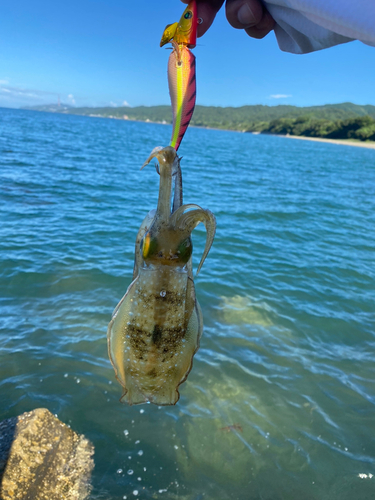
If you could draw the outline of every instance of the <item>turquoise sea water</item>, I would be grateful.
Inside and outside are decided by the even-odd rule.
[[[106,329],[112,312],[131,281],[136,233],[145,214],[156,205],[159,178],[152,165],[140,172],[139,168],[155,146],[168,144],[171,126],[0,109],[0,420],[44,406],[77,431],[86,435],[96,447],[92,499],[129,499],[362,500],[375,498],[375,282],[375,150],[222,131],[190,129],[181,147],[185,202],[196,203],[215,212],[218,230],[213,247],[195,284],[204,317],[205,329],[189,380],[180,387],[181,399],[175,407],[140,406],[130,407],[118,403],[121,391],[107,356]],[[193,235],[196,267],[205,243],[205,230],[199,226]]]

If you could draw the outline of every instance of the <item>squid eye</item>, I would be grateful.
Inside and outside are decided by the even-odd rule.
[[[182,241],[179,245],[177,249],[177,253],[179,257],[182,262],[187,263],[190,258],[192,254],[192,243],[190,238],[186,238],[186,239]]]
[[[185,19],[191,19],[192,17],[192,12],[190,11],[188,11],[184,16]]]
[[[150,234],[146,234],[142,240],[140,246],[143,257],[145,259],[155,254],[158,246],[157,239],[150,236]]]

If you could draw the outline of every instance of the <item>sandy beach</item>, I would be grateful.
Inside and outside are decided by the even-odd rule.
[[[321,142],[336,144],[339,144],[364,148],[375,149],[375,142],[364,142],[345,140],[334,139],[316,138],[306,137],[302,136],[284,135],[283,137],[294,139]]]

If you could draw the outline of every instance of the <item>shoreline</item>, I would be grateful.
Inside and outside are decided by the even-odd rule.
[[[303,136],[284,135],[272,134],[276,136],[300,140],[306,140],[310,141],[327,143],[345,145],[366,148],[371,149],[375,149],[375,142],[366,142],[356,141],[337,139],[316,138]]]
[[[249,133],[255,135],[271,135],[277,137],[281,137],[293,139],[327,143],[359,147],[370,149],[375,149],[375,141],[365,142],[367,141],[353,141],[349,139],[329,139],[316,137],[298,136],[286,134],[273,134],[258,132],[248,132],[232,129],[224,129],[201,125],[190,125],[191,128],[198,128],[210,130],[219,130],[240,133]],[[84,116],[97,118],[112,119],[124,121],[165,125],[172,125],[172,123],[165,122],[153,121],[148,119],[144,120],[139,120],[132,118],[123,118],[115,116],[107,116],[91,114],[78,114],[66,112],[61,112],[61,114],[75,116]],[[34,111],[52,113],[56,113],[55,111],[29,110]],[[10,107],[5,109],[11,109]],[[18,109],[24,109],[23,107]]]
[[[318,138],[304,136],[300,136],[277,134],[271,134],[259,132],[247,132],[239,130],[231,129],[224,129],[201,125],[189,125],[190,128],[196,128],[210,130],[219,130],[228,132],[243,133],[249,133],[255,135],[271,135],[277,137],[282,137],[294,139],[304,140],[327,143],[360,147],[370,149],[375,149],[375,141],[366,142],[364,141],[353,141],[349,139],[334,139]],[[126,118],[125,121],[131,121],[136,122],[157,124],[164,125],[172,125],[172,123],[164,122],[166,123],[149,120],[138,120]],[[115,119],[122,119],[115,117],[105,117],[97,115],[80,115],[83,116],[92,116],[104,118]]]

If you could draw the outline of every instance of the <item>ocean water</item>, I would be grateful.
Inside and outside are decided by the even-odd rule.
[[[84,433],[95,446],[92,499],[239,500],[362,500],[375,498],[375,199],[375,150],[214,130],[189,129],[181,147],[185,202],[196,203],[216,213],[217,232],[213,247],[195,283],[204,318],[204,335],[187,382],[180,386],[181,399],[175,407],[158,407],[150,404],[130,407],[120,404],[121,390],[107,356],[106,329],[112,312],[131,281],[136,233],[145,214],[156,206],[159,177],[152,166],[138,170],[155,145],[168,145],[171,126],[4,109],[0,109],[0,420],[44,406],[79,433]],[[205,230],[200,225],[193,234],[195,268],[204,247]]]

